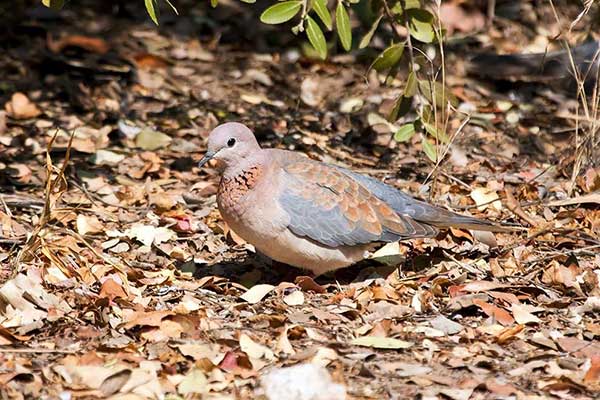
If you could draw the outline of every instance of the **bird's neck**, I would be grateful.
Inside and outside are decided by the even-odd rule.
[[[252,171],[263,168],[264,162],[263,158],[260,154],[256,154],[252,157],[246,158],[240,160],[233,165],[228,165],[224,170],[222,176],[224,180],[230,180],[240,176],[244,176]]]
[[[238,219],[245,211],[249,205],[242,201],[246,196],[254,190],[259,183],[260,179],[263,178],[266,171],[263,164],[256,163],[247,163],[235,168],[228,168],[223,175],[219,187],[217,198],[218,205],[222,213],[234,220]]]

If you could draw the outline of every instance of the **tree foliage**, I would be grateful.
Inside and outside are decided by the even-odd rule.
[[[339,42],[339,48],[347,52],[369,47],[376,33],[382,31],[393,33],[387,47],[375,57],[369,68],[386,75],[388,79],[394,78],[399,70],[400,63],[408,57],[408,77],[403,91],[398,95],[388,119],[393,122],[405,116],[413,109],[418,116],[411,122],[402,126],[393,137],[400,141],[408,141],[415,133],[421,133],[424,152],[435,163],[438,159],[438,144],[447,144],[449,140],[442,125],[448,108],[454,106],[456,101],[444,86],[442,70],[426,57],[422,48],[439,44],[443,37],[443,31],[433,11],[440,2],[413,0],[287,0],[276,1],[262,12],[259,19],[266,24],[275,25],[294,22],[290,30],[297,35],[305,35],[318,58],[326,59],[335,41]],[[369,20],[370,26],[361,38],[356,38],[358,30],[353,31],[351,14],[360,14],[358,20]],[[150,18],[155,24],[159,24],[159,0],[144,0],[145,7]],[[64,5],[65,0],[41,0],[44,5],[57,9]],[[177,10],[170,0],[163,0],[176,12]],[[211,7],[218,7],[218,0],[211,0]],[[245,3],[254,4],[256,0],[239,0]],[[336,32],[329,36],[328,31]],[[418,51],[420,57],[413,55]]]

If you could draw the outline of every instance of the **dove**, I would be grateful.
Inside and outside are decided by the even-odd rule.
[[[372,250],[383,243],[418,238],[435,237],[440,229],[448,227],[503,232],[511,229],[492,222],[458,214],[416,199],[405,193],[376,179],[342,167],[313,160],[300,153],[286,150],[261,148],[251,130],[241,123],[229,122],[218,126],[209,134],[206,153],[199,163],[199,168],[213,159],[221,175],[217,196],[217,205],[223,219],[233,231],[263,254],[276,261],[310,271],[316,276],[353,264],[367,257]]]

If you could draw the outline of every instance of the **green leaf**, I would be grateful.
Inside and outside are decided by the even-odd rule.
[[[331,16],[327,7],[327,0],[313,0],[313,8],[321,20],[328,30],[332,30],[332,21]]]
[[[256,3],[256,0],[239,0],[245,3],[252,4]]]
[[[218,0],[210,0],[211,6],[211,7],[215,8],[218,4]]]
[[[336,19],[337,31],[340,41],[342,45],[346,51],[350,51],[352,46],[352,40],[350,23],[349,18],[347,11],[340,0],[337,6],[336,11]]]
[[[404,91],[404,96],[407,97],[412,97],[416,94],[417,90],[417,79],[416,75],[414,71],[411,71],[408,76],[407,79]]]
[[[279,24],[290,20],[297,14],[300,9],[302,5],[302,1],[287,1],[276,4],[268,8],[261,14],[260,19],[262,23],[269,24]]]
[[[393,14],[400,15],[406,10],[422,7],[419,0],[406,0],[404,1],[397,1],[393,7],[392,6],[391,11]]]
[[[402,43],[392,45],[384,50],[374,61],[371,67],[378,71],[386,70],[392,67],[397,64],[401,57],[403,53],[404,49],[404,44]]]
[[[355,339],[351,341],[352,345],[371,347],[381,349],[406,349],[411,347],[415,344],[413,343],[393,338],[370,336],[364,336]]]
[[[445,88],[440,82],[431,82],[427,80],[418,80],[418,87],[419,91],[431,104],[435,103],[438,108],[445,108],[449,102],[454,107],[458,106],[458,101],[454,95],[450,92],[449,88]]]
[[[426,43],[432,43],[435,37],[435,32],[433,24],[433,15],[426,10],[422,9],[411,9],[406,11],[408,22],[408,28],[411,36],[420,41]]]
[[[431,161],[436,162],[437,160],[437,154],[434,145],[429,142],[425,136],[423,136],[422,140],[422,144],[423,150],[424,152]]]
[[[47,7],[52,9],[53,10],[57,11],[61,9],[64,6],[65,0],[42,0],[42,4]]]
[[[414,136],[415,132],[415,128],[414,123],[409,123],[400,127],[395,133],[393,137],[397,142],[405,142],[409,140]]]
[[[157,4],[156,0],[145,0],[145,6],[148,13],[153,22],[157,25],[159,25],[157,15]]]
[[[431,135],[431,136],[444,143],[448,143],[449,142],[449,138],[448,137],[443,131],[439,131],[435,126],[425,121],[422,121],[424,127],[426,132]]]
[[[408,113],[412,104],[412,97],[406,97],[401,95],[397,99],[393,109],[388,117],[388,121],[394,122],[400,118]]]
[[[323,33],[318,25],[311,16],[307,16],[307,23],[306,32],[309,40],[312,45],[315,49],[319,55],[320,59],[325,59],[327,55],[327,48],[325,39]]]
[[[383,16],[383,14],[376,19],[369,30],[364,36],[361,41],[359,45],[359,49],[362,49],[368,46],[373,36],[376,31],[381,20]]]

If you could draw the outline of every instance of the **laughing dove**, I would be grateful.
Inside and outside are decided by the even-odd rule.
[[[232,230],[262,253],[277,261],[311,271],[316,275],[347,266],[361,260],[379,243],[415,238],[434,237],[438,232],[438,228],[452,227],[503,232],[508,229],[491,222],[457,214],[415,199],[408,195],[371,177],[361,175],[341,167],[312,160],[296,152],[276,149],[262,149],[251,130],[243,124],[232,122],[220,125],[211,132],[208,139],[208,149],[199,166],[214,158],[222,175],[217,196],[218,207],[223,218]]]

